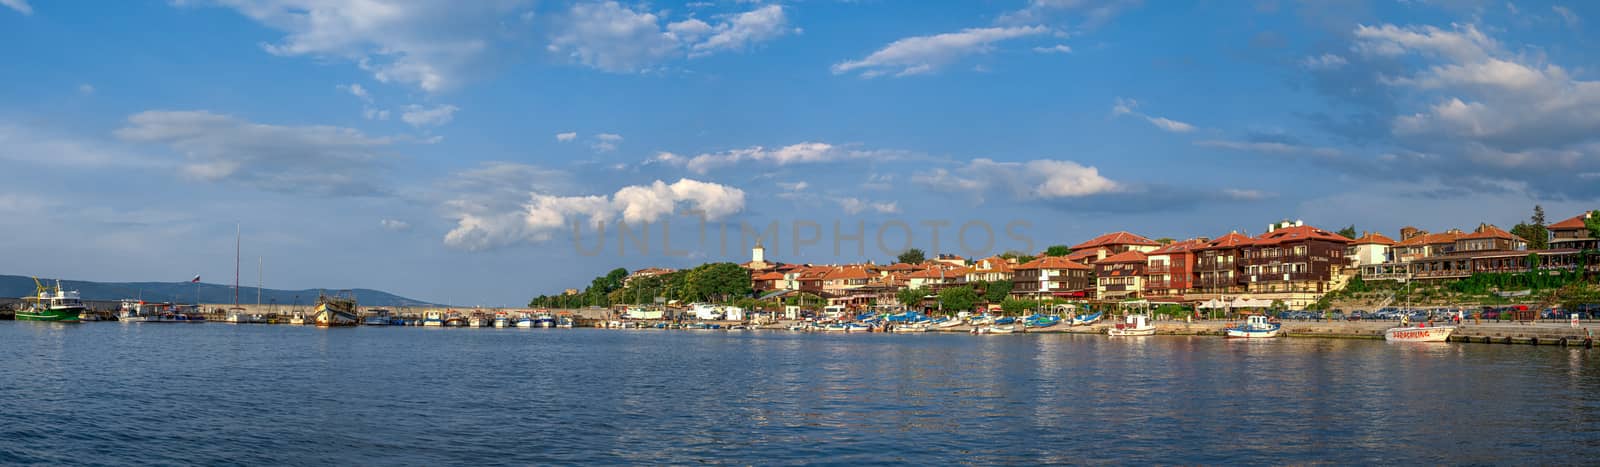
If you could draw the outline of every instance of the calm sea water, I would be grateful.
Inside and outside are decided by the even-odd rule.
[[[768,332],[374,328],[336,329],[262,325],[0,322],[0,464],[650,464],[1087,463],[1588,464],[1600,453],[1600,350],[1470,344],[1395,345],[1377,341],[1294,339],[1242,343],[1211,337],[1106,338],[1093,336],[833,335]]]

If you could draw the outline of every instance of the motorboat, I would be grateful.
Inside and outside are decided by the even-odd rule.
[[[422,321],[422,326],[429,327],[442,327],[444,324],[444,320],[443,313],[436,311],[429,311],[426,312]]]
[[[1095,312],[1095,313],[1083,315],[1075,316],[1072,319],[1071,326],[1083,326],[1090,325],[1099,321],[1103,318],[1103,312]]]
[[[1226,327],[1225,332],[1227,338],[1274,338],[1279,336],[1282,328],[1281,323],[1271,322],[1266,316],[1254,315],[1247,317],[1246,322]]]
[[[1156,328],[1147,315],[1138,314],[1131,314],[1124,317],[1123,323],[1118,323],[1112,328],[1107,329],[1107,334],[1114,337],[1119,336],[1150,336],[1155,334]]]
[[[569,329],[574,327],[574,319],[569,316],[559,316],[556,321],[556,327],[559,328],[569,328]]]
[[[496,328],[505,328],[510,327],[512,323],[508,315],[504,312],[497,312],[492,321],[492,326]]]
[[[479,328],[489,326],[489,320],[481,313],[474,313],[467,318],[467,326],[473,328]]]
[[[1390,328],[1385,331],[1385,340],[1393,342],[1446,342],[1457,328],[1453,326],[1428,326],[1424,323],[1420,323],[1416,326]]]
[[[307,320],[304,314],[299,312],[295,312],[289,320],[288,323],[290,325],[303,325],[307,324]]]
[[[1013,325],[1006,325],[1002,326],[998,325],[994,325],[990,326],[982,326],[974,328],[970,333],[977,334],[1009,334],[1017,332],[1017,326]]]
[[[535,327],[535,322],[533,318],[526,313],[521,313],[515,321],[515,327],[520,328],[531,328]]]

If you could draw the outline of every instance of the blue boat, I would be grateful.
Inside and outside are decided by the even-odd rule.
[[[1103,312],[1096,312],[1091,314],[1075,316],[1072,320],[1072,325],[1075,326],[1089,325],[1099,321],[1103,316]]]
[[[1008,317],[1002,317],[995,320],[993,324],[998,325],[1010,325],[1016,322],[1015,318],[1007,316]]]
[[[375,326],[384,326],[392,324],[389,314],[389,311],[384,309],[370,309],[368,312],[368,316],[364,317],[361,323],[362,325]]]

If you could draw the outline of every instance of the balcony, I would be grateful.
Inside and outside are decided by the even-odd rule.
[[[1158,265],[1152,265],[1146,266],[1145,271],[1147,273],[1166,273],[1170,271],[1171,267],[1164,264]]]

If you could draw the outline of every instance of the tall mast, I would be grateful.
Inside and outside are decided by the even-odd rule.
[[[259,308],[261,304],[262,293],[262,289],[264,285],[263,268],[263,259],[258,256],[258,290],[256,306]]]
[[[241,224],[236,224],[236,274],[234,288],[234,303],[236,309],[239,305],[239,285],[240,257],[242,230]]]

